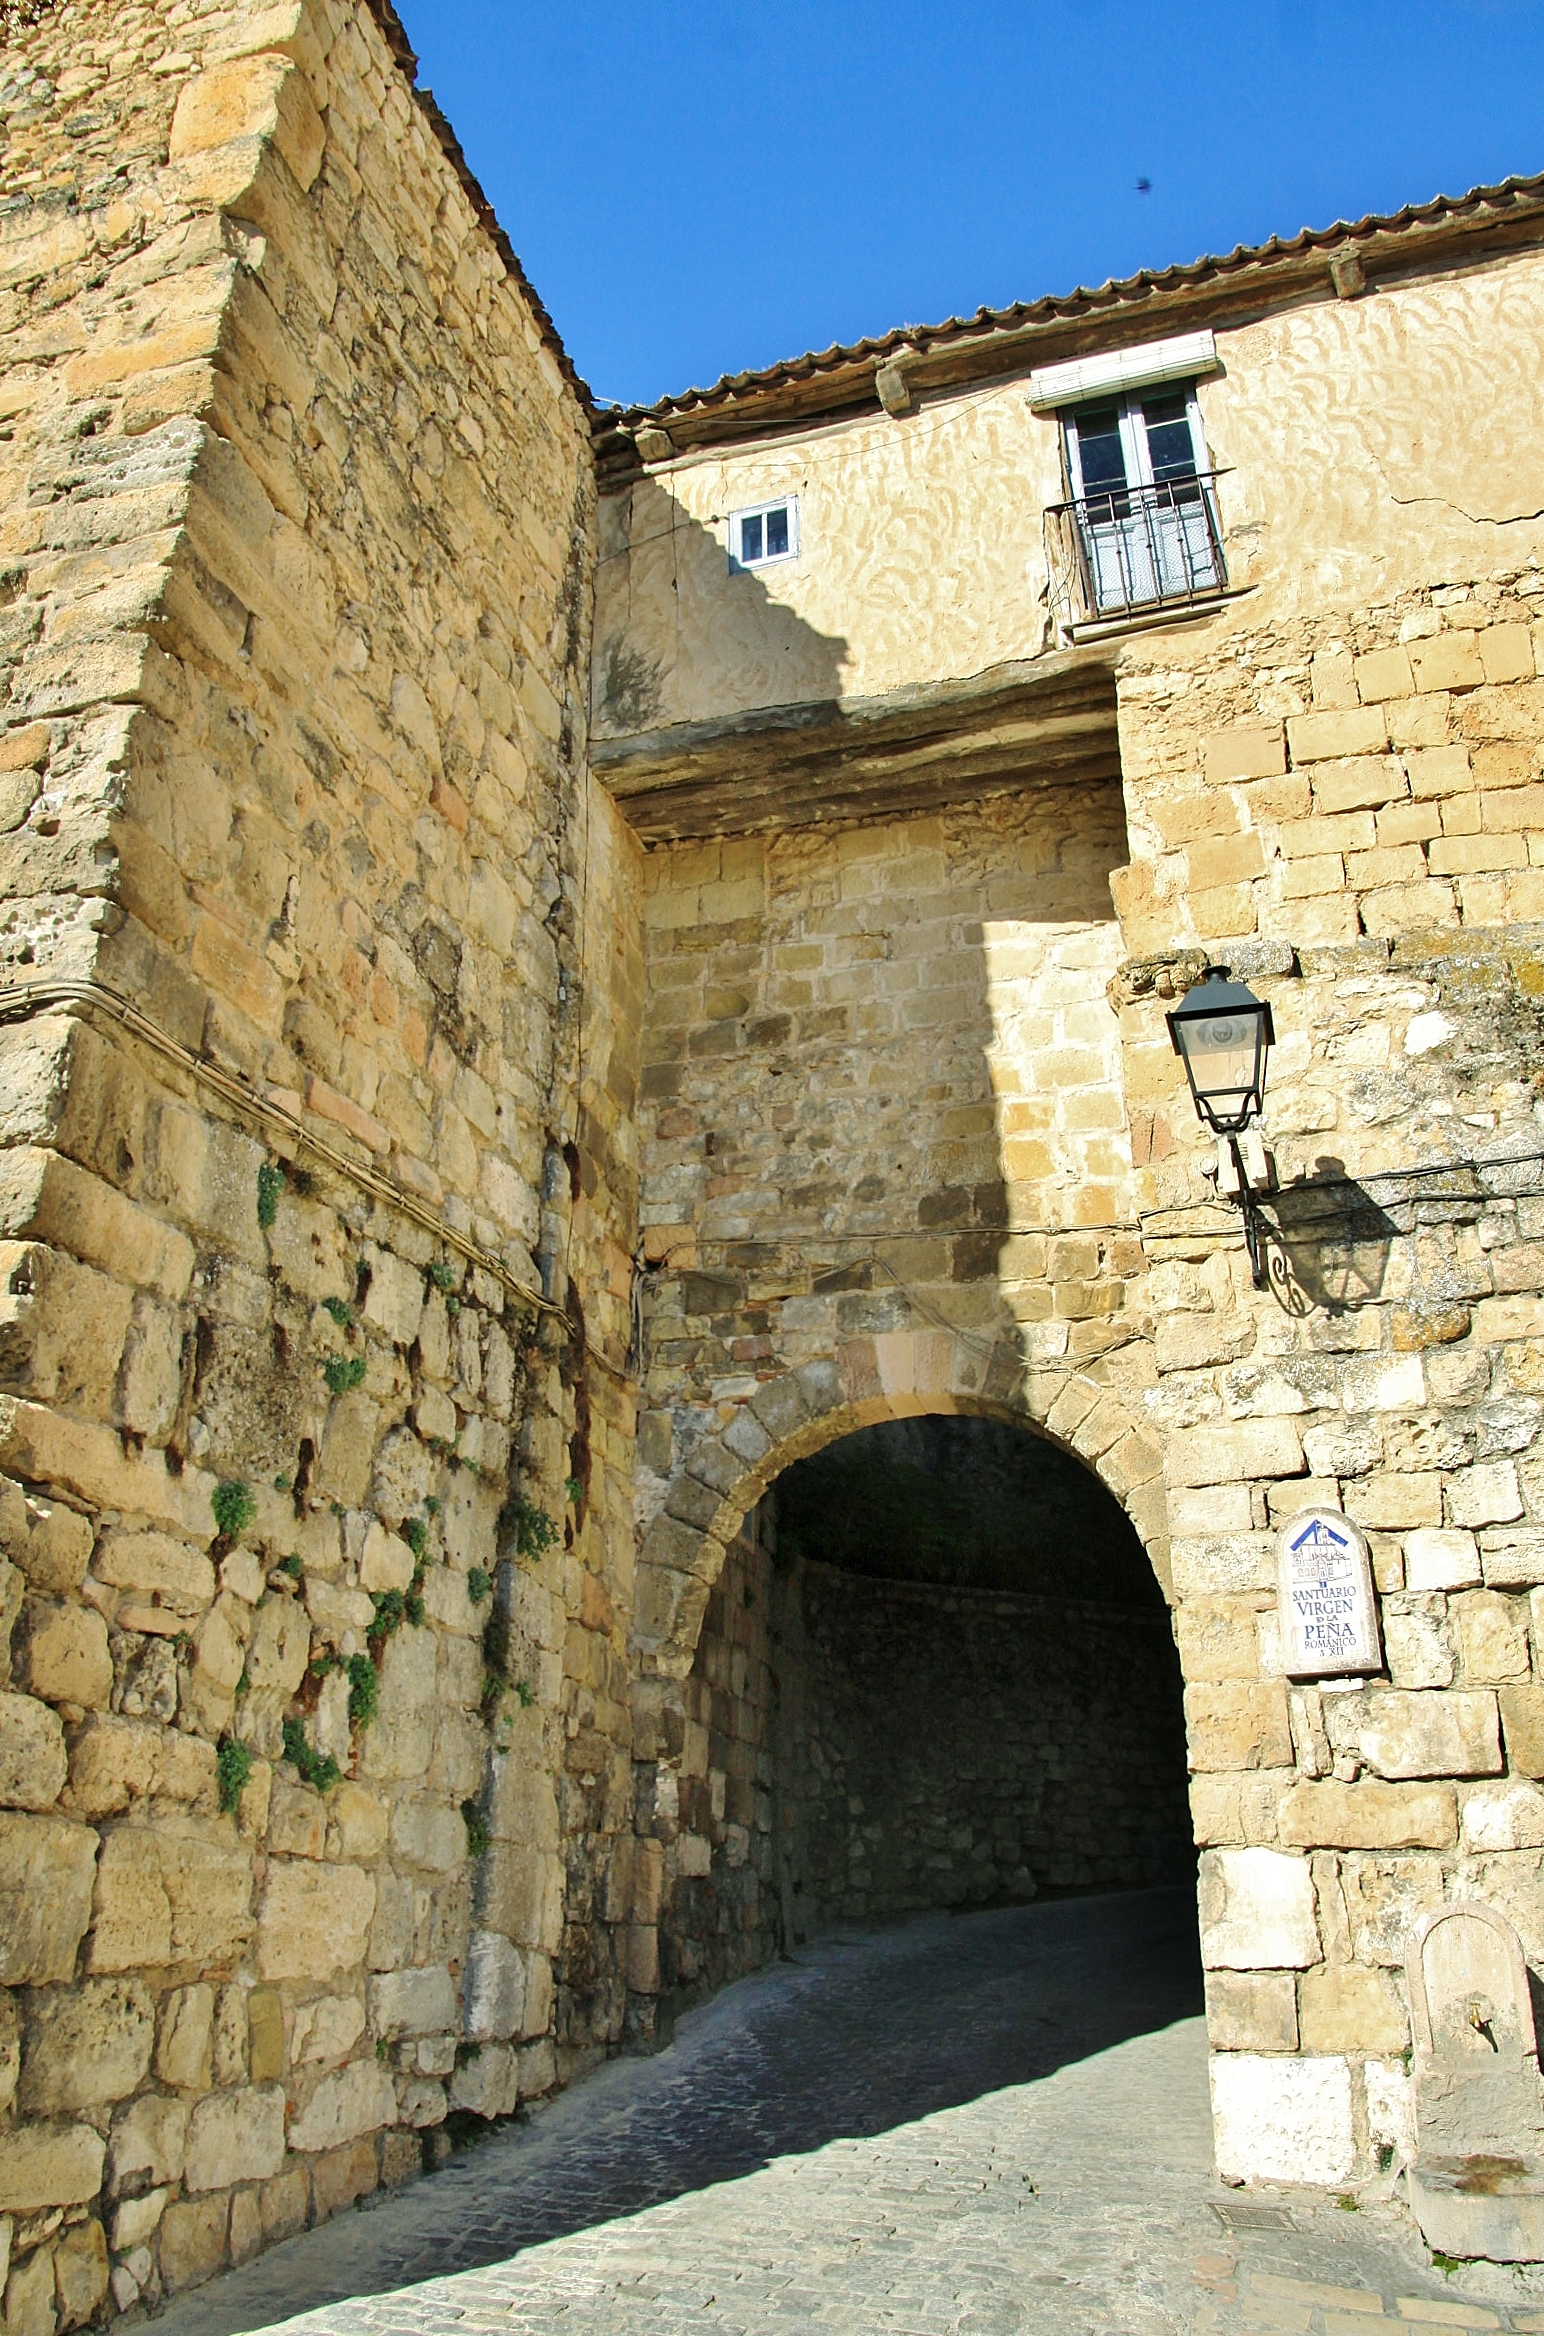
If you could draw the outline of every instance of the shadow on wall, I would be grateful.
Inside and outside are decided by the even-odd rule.
[[[848,642],[819,633],[778,597],[777,580],[791,569],[746,570],[730,564],[725,536],[688,515],[660,478],[646,478],[603,502],[597,579],[596,642],[590,725],[596,738],[626,737],[710,715],[728,716],[755,708],[837,700],[841,695]]]
[[[1091,1602],[1166,1617],[1165,1604],[1140,1542],[1118,1504],[1083,1463],[1047,1439],[985,1418],[934,1416],[875,1425],[791,1466],[775,1488],[778,1558],[784,1568],[801,1558],[873,1578]]]
[[[904,1413],[981,1411],[1012,1419],[1030,1412],[1029,1374],[1042,1418],[1061,1380],[1128,1342],[1125,1281],[1141,1264],[1128,1235],[1130,1156],[1120,1085],[1119,1026],[1104,993],[1121,950],[1107,883],[1127,844],[1118,782],[1040,784],[1027,766],[1019,791],[842,828],[806,827],[651,851],[641,1129],[644,1240],[641,1465],[659,1492],[642,1547],[635,1647],[643,1671],[685,1676],[717,1565],[682,1536],[710,1523],[722,1547],[783,1467],[852,1429]],[[909,1377],[891,1402],[876,1341],[942,1332],[955,1350],[940,1379]],[[731,1433],[722,1404],[726,1387],[768,1423],[758,1462],[704,1449]],[[778,1375],[831,1363],[850,1392],[818,1420]],[[723,1495],[724,1513],[704,1514],[703,1485]]]
[[[1088,1468],[1041,1436],[988,1419],[932,1417],[871,1427],[790,1468],[775,1490],[786,1651],[781,1684],[796,1706],[780,1729],[778,1821],[786,1842],[786,1925],[797,1939],[834,1920],[873,1920],[923,1908],[1023,1901],[1043,1893],[1160,1885],[1193,1876],[1181,1677],[1167,1610],[1141,1544],[1119,1505]]]
[[[1267,1243],[1271,1286],[1284,1310],[1298,1317],[1318,1308],[1333,1318],[1354,1312],[1381,1299],[1392,1245],[1403,1228],[1365,1187],[1347,1174],[1344,1161],[1334,1156],[1319,1156],[1312,1174],[1282,1188],[1274,1197],[1274,1227]]]

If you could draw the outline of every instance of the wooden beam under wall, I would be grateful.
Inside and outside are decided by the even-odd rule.
[[[631,737],[591,740],[590,764],[642,841],[650,843],[862,819],[898,811],[937,808],[1021,788],[1119,778],[1114,663],[1108,649],[1082,649],[1006,664],[965,679],[911,686],[869,698],[762,709]]]

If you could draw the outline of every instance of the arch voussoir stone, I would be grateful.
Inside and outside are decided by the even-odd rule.
[[[1161,1442],[1116,1388],[1075,1369],[1027,1365],[1011,1341],[997,1340],[991,1348],[965,1334],[931,1329],[865,1334],[761,1384],[717,1433],[699,1438],[669,1483],[663,1507],[642,1536],[635,1599],[633,1645],[645,1676],[680,1678],[689,1672],[707,1599],[743,1520],[785,1468],[855,1430],[890,1419],[962,1411],[1026,1424],[1047,1434],[1088,1464],[1124,1505],[1168,1596],[1168,1542]]]

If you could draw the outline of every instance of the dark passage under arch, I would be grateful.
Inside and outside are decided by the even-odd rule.
[[[737,1541],[710,1600],[686,1693],[676,1885],[660,1931],[664,2001],[679,2004],[832,1926],[924,1911],[1020,1903],[1049,1893],[1152,1886],[1193,1877],[1180,1674],[1166,1606],[1139,1540],[1118,1503],[1090,1470],[1044,1438],[988,1418],[931,1415],[861,1429],[787,1469]]]

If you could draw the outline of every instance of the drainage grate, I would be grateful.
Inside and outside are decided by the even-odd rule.
[[[1286,2206],[1252,2202],[1227,2200],[1210,2202],[1213,2213],[1225,2227],[1237,2229],[1290,2229],[1294,2227],[1290,2211]]]

